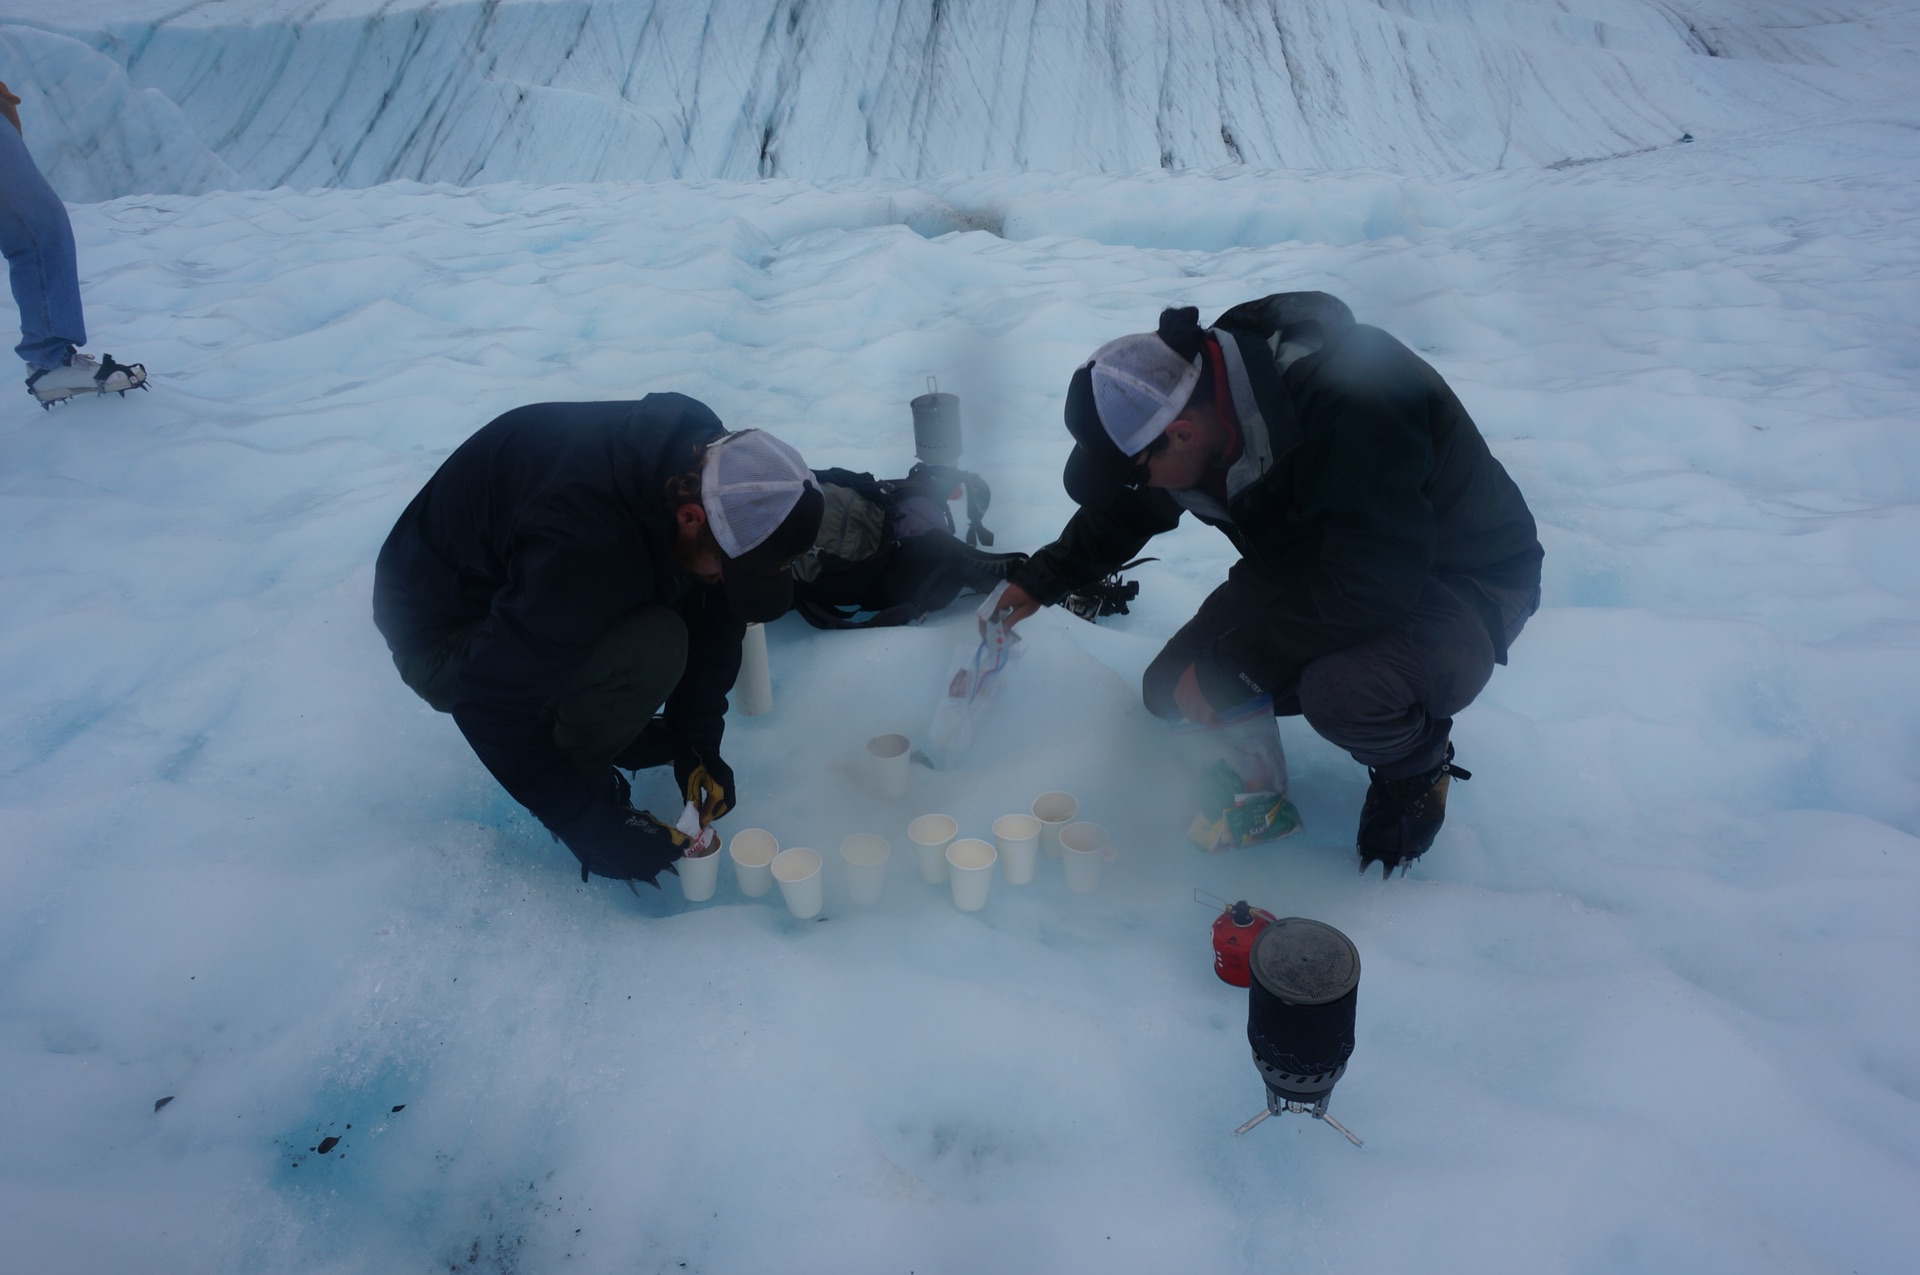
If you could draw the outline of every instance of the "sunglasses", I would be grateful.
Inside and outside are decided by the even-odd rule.
[[[1169,435],[1163,433],[1146,448],[1128,460],[1129,476],[1124,485],[1132,490],[1139,490],[1145,487],[1151,479],[1150,466],[1151,462],[1166,451],[1170,443]]]

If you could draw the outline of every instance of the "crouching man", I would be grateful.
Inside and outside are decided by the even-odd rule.
[[[456,448],[402,514],[377,558],[373,613],[404,682],[435,709],[449,713],[489,772],[576,854],[586,875],[650,883],[679,856],[686,837],[649,813],[632,809],[620,771],[668,764],[706,823],[734,806],[734,777],[720,754],[727,698],[738,672],[746,622],[776,618],[792,604],[788,564],[814,544],[823,500],[799,454],[758,429],[728,434],[712,411],[692,398],[666,392],[632,402],[538,404],[509,411]]]
[[[1187,512],[1224,531],[1242,557],[1144,674],[1144,698],[1154,714],[1203,722],[1261,693],[1271,694],[1277,714],[1297,714],[1368,768],[1371,779],[1356,834],[1360,869],[1402,870],[1430,847],[1441,825],[1451,775],[1453,718],[1479,694],[1538,604],[1542,552],[1530,510],[1456,396],[1434,369],[1384,331],[1356,323],[1346,304],[1323,293],[1288,293],[1238,305],[1204,331],[1193,308],[1164,311],[1158,332],[1122,337],[1104,346],[1072,377],[1065,420],[1076,442],[1063,477],[1078,510],[1057,540],[1013,571],[1006,600],[1015,621],[1117,568]]]

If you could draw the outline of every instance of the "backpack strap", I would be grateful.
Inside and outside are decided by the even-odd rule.
[[[811,471],[817,484],[846,487],[873,501],[883,502],[890,485],[875,479],[870,473],[835,467]]]
[[[964,540],[969,547],[994,545],[994,534],[984,526],[982,521],[991,501],[991,489],[980,475],[948,466],[936,466],[921,462],[915,464],[903,482],[938,496],[942,501],[956,487],[964,487],[967,501],[967,528]]]

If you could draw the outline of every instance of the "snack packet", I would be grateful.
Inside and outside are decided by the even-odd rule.
[[[1203,850],[1214,852],[1278,839],[1300,829],[1300,814],[1289,798],[1288,770],[1269,696],[1263,695],[1220,715],[1212,727],[1189,722],[1174,728],[1175,745],[1196,773],[1190,796],[1195,812],[1188,828],[1188,837]]]

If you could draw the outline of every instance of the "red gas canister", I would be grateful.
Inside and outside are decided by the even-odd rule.
[[[1222,981],[1237,987],[1248,987],[1250,983],[1249,961],[1255,940],[1266,926],[1275,920],[1273,914],[1263,909],[1254,908],[1242,899],[1222,911],[1211,926],[1215,972]]]

